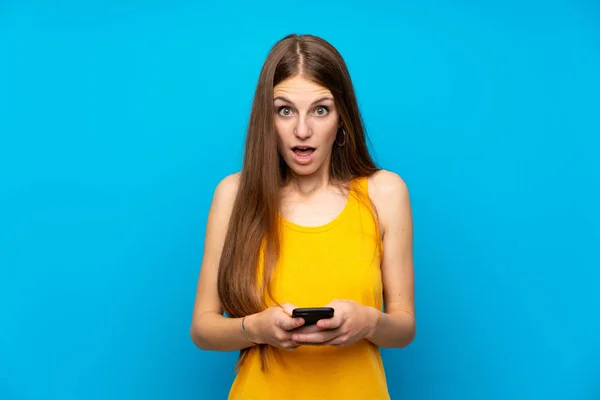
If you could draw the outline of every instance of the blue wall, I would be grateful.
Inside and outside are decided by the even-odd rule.
[[[418,337],[408,349],[383,351],[393,399],[600,399],[600,259],[598,252],[600,240],[600,122],[600,7],[591,1],[516,2],[437,1],[419,3],[280,2],[258,7],[177,2],[3,2],[0,11],[0,399],[215,399],[227,396],[236,354],[203,352],[193,347],[188,332],[208,207],[214,187],[222,177],[239,169],[246,123],[258,71],[271,44],[290,31],[324,36],[342,51],[351,69],[378,162],[403,176],[411,189],[414,210]]]

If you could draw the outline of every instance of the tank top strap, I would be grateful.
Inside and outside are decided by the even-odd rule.
[[[360,194],[364,196],[368,196],[368,177],[366,176],[360,176],[355,178],[354,178],[351,183],[351,187],[352,187],[357,190]]]
[[[351,181],[350,186],[351,193],[350,198],[358,205],[362,206],[364,210],[371,212],[372,208],[370,203],[368,183],[368,176],[361,176],[355,178]]]
[[[379,220],[375,206],[372,202],[369,195],[369,176],[360,176],[352,180],[350,187],[353,192],[350,197],[354,203],[353,212],[358,214],[361,218],[368,217],[368,219],[373,226],[378,242],[382,239],[381,233],[381,228],[379,224]]]

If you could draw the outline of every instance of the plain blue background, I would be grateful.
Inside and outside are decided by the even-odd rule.
[[[461,1],[395,2],[275,2],[249,6],[243,3],[130,1],[1,2],[0,11],[0,399],[145,399],[223,399],[229,391],[236,354],[196,350],[188,335],[209,202],[218,180],[240,168],[246,123],[259,70],[272,43],[289,32],[314,33],[336,45],[349,63],[377,162],[403,176],[411,190],[415,224],[417,338],[409,348],[383,351],[393,399],[600,399],[600,258],[598,254],[600,239],[600,139],[600,7],[592,1],[488,2]]]

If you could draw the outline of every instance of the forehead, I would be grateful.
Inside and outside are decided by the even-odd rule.
[[[283,81],[274,87],[274,97],[281,96],[285,97],[293,101],[309,100],[313,98],[328,96],[332,96],[331,92],[327,88],[316,83],[301,76],[297,76]]]

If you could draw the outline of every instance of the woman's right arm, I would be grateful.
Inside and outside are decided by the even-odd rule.
[[[231,351],[242,349],[254,345],[245,336],[241,328],[241,318],[228,318],[224,316],[217,292],[218,266],[232,209],[239,184],[239,175],[235,174],[227,177],[218,184],[215,190],[207,219],[203,257],[198,282],[190,332],[192,340],[199,348],[206,350]],[[248,316],[244,322],[248,335],[252,330],[253,316]]]
[[[207,220],[203,257],[197,286],[190,333],[193,342],[200,348],[204,350],[227,351],[234,351],[252,346],[256,343],[267,343],[280,348],[292,348],[297,346],[291,341],[291,335],[288,331],[303,325],[303,320],[299,318],[291,318],[292,305],[283,303],[283,309],[278,307],[272,307],[260,313],[247,316],[244,323],[249,339],[245,336],[241,326],[241,318],[229,318],[224,316],[217,290],[219,262],[232,210],[239,185],[239,173],[227,177],[218,184],[213,197]]]

